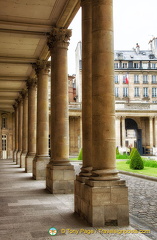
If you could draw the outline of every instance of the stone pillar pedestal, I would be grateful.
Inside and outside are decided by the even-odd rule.
[[[60,166],[56,166],[50,163],[47,165],[46,180],[46,187],[51,193],[62,194],[66,193],[66,194],[75,192],[74,191],[74,185],[75,173],[74,169],[72,165]]]
[[[36,112],[37,98],[37,94],[36,83],[37,85],[36,79],[29,79],[27,80],[28,92],[28,152],[26,156],[25,163],[25,171],[28,173],[32,173],[33,169],[33,160],[35,156],[36,152]]]
[[[51,158],[50,162],[47,167],[46,178],[46,188],[52,193],[72,193],[74,184],[75,174],[74,167],[70,164],[69,159],[69,125],[68,102],[68,84],[67,61],[67,54],[68,42],[70,38],[71,34],[71,30],[67,29],[53,28],[51,33],[48,39],[48,45],[50,50],[51,56],[51,118]]]
[[[125,181],[121,180],[115,181],[92,181],[85,178],[85,185],[82,181],[78,176],[75,182],[75,211],[81,216],[85,219],[94,227],[100,227],[112,225],[125,226],[129,225],[128,197],[128,189],[125,184]]]
[[[47,165],[49,162],[50,158],[45,156],[41,157],[42,156],[35,156],[35,158],[33,160],[33,178],[36,180],[45,180],[46,178],[46,169]]]
[[[50,67],[50,62],[38,60],[36,64],[34,66],[37,76],[38,79],[37,84],[37,138],[36,155],[33,161],[33,178],[37,180],[45,180],[46,178],[46,167],[49,162],[48,146],[49,128],[49,107],[48,90],[48,86]]]

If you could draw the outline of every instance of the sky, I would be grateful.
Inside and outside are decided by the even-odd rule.
[[[140,46],[140,50],[148,50],[149,48],[148,41],[154,37],[157,37],[157,0],[113,0],[113,9],[114,31],[114,50],[132,50],[132,48],[136,46],[137,42]],[[72,36],[70,42],[68,54],[68,74],[72,75],[76,73],[75,66],[75,50],[78,42],[81,41],[81,11],[80,9],[69,27],[72,31]]]

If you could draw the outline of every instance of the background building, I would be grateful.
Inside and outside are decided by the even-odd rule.
[[[137,147],[141,154],[156,154],[157,150],[157,38],[154,38],[149,42],[150,46],[150,50],[141,50],[139,45],[136,43],[136,47],[131,50],[127,50],[117,51],[115,49],[114,61],[115,77],[114,75],[115,87],[115,96],[116,102],[115,106],[116,110],[116,144],[119,148],[121,152],[129,151],[128,150],[129,147]],[[76,50],[77,66],[77,79],[81,76],[81,72],[80,65],[81,67],[80,59],[78,54],[81,50],[81,43],[79,43]],[[81,96],[78,95],[77,101],[81,101]]]

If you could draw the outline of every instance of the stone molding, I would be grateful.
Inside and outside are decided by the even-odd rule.
[[[71,35],[72,35],[72,33],[71,29],[62,28],[58,28],[54,27],[50,33],[47,40],[47,44],[49,48],[49,50],[50,50],[55,47],[56,47],[57,44],[60,43],[62,44],[62,47],[68,47]]]

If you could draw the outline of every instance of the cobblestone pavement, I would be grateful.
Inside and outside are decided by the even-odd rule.
[[[129,199],[130,213],[135,216],[139,218],[152,226],[157,229],[157,182],[138,178],[139,177],[134,177],[125,175],[121,175],[124,180],[125,178],[129,191]]]

